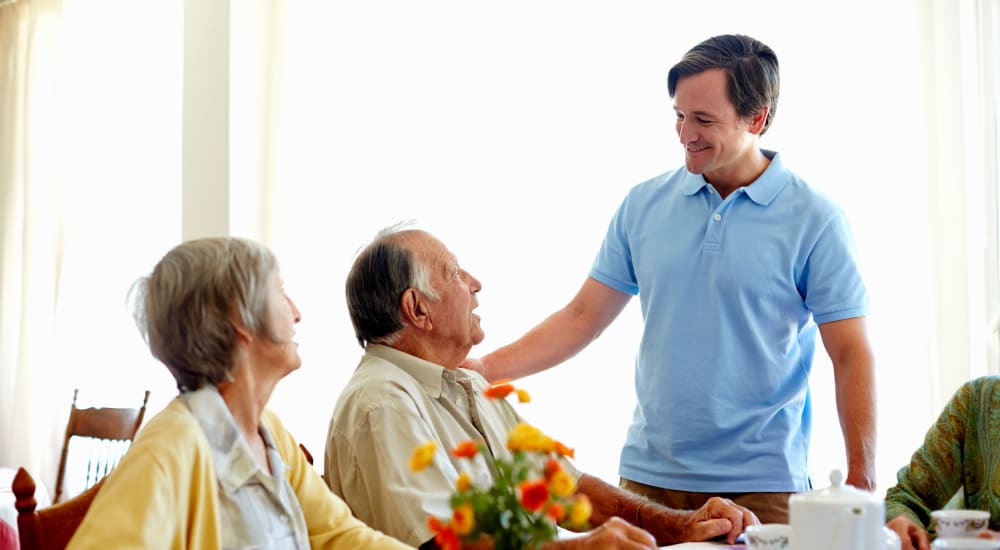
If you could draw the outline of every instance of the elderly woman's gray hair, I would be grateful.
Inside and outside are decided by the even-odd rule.
[[[255,334],[271,334],[271,327],[266,326],[267,297],[269,280],[278,268],[274,254],[263,245],[246,239],[225,237],[190,240],[176,246],[161,259],[150,275],[137,281],[132,290],[135,320],[154,356],[165,364],[175,379],[180,391],[194,391],[208,384],[216,385],[229,377],[235,363],[236,335],[234,323],[238,322]]]
[[[398,236],[410,230],[403,230],[404,224],[397,224],[380,231],[372,242],[361,250],[352,266],[346,281],[346,302],[358,343],[364,348],[369,343],[392,345],[398,337],[398,331],[404,327],[400,314],[401,297],[408,288],[416,288],[434,302],[439,298],[430,283],[427,266],[410,250],[401,244]]]

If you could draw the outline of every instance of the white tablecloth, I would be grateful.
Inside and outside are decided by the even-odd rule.
[[[721,550],[734,549],[745,550],[746,547],[742,544],[729,545],[724,543],[704,542],[700,542],[696,543],[683,543],[675,545],[671,545],[660,547],[675,550]]]
[[[12,491],[11,486],[12,482],[17,470],[12,468],[0,468],[0,520],[5,521],[17,529],[17,512],[15,506],[15,497]],[[51,504],[51,498],[45,486],[36,480],[36,488],[35,497],[38,504],[37,509],[45,508]]]
[[[745,550],[746,548],[742,543],[738,544],[730,545],[724,543],[710,542],[699,542],[695,543],[685,543],[663,546],[659,548],[678,550]],[[560,527],[558,538],[561,539],[580,537],[583,533],[577,533],[566,530]]]

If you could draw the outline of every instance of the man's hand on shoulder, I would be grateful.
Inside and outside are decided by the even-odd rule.
[[[459,368],[462,368],[475,371],[482,375],[485,379],[489,380],[486,370],[486,367],[481,358],[477,358],[467,357],[463,362],[459,364]]]

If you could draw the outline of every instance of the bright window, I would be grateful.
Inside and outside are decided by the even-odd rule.
[[[737,1],[685,6],[676,3],[512,2],[489,6],[459,2],[375,2],[301,6],[289,3],[273,216],[274,238],[291,292],[305,315],[300,330],[304,368],[280,385],[273,400],[310,448],[321,449],[335,398],[361,357],[344,307],[343,282],[355,251],[381,227],[412,218],[440,236],[483,283],[479,310],[488,337],[471,353],[481,355],[515,339],[569,300],[584,280],[614,210],[631,186],[681,164],[665,72],[687,49],[710,35],[739,31],[759,38],[777,50],[782,66],[782,94],[775,123],[761,145],[781,151],[787,163],[844,207],[853,226],[874,305],[869,327],[877,352],[880,407],[879,484],[883,490],[920,440],[935,413],[927,403],[932,322],[928,203],[923,167],[907,161],[922,149],[921,100],[915,25],[903,2],[865,3],[860,11],[838,4],[822,11],[793,2],[772,2],[769,9]],[[576,447],[582,469],[616,482],[618,457],[633,407],[632,369],[642,325],[636,299],[600,338],[568,363],[524,381],[536,400],[520,409],[526,417]],[[846,467],[828,360],[819,350],[813,379],[814,425],[812,468],[815,484],[825,486],[830,469]]]

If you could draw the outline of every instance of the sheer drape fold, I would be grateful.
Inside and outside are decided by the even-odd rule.
[[[54,473],[54,456],[45,450],[57,445],[64,400],[46,390],[52,374],[47,367],[53,348],[62,236],[59,163],[55,161],[60,141],[55,121],[58,115],[56,76],[59,62],[59,1],[35,0],[4,5],[0,10],[0,107],[0,207],[0,443],[0,465],[23,465],[50,487]]]

